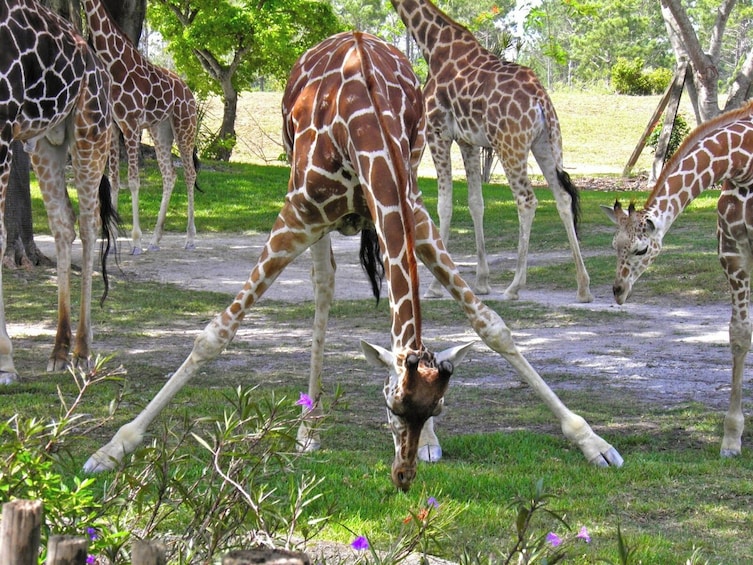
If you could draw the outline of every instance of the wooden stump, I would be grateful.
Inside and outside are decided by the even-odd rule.
[[[41,501],[14,500],[3,505],[2,521],[0,525],[0,564],[5,565],[36,565],[40,540],[42,518],[43,512]]]
[[[135,540],[132,545],[132,565],[166,565],[165,546],[159,542],[146,540]]]
[[[279,549],[258,549],[254,550],[241,550],[233,551],[225,555],[222,560],[222,565],[311,565],[311,561],[306,554]]]
[[[47,556],[46,565],[86,565],[88,542],[86,538],[77,536],[63,535],[54,535],[49,538],[47,549]]]

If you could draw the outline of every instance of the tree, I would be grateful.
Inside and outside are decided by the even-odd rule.
[[[713,22],[708,29],[708,48],[704,50],[690,16],[679,0],[661,0],[661,7],[667,30],[677,61],[686,60],[690,66],[692,81],[685,83],[699,123],[711,119],[722,111],[719,104],[719,91],[720,67],[724,43],[725,32],[737,0],[725,0],[711,4],[707,2],[698,2],[705,12],[716,14]],[[741,59],[739,69],[732,77],[727,101],[723,109],[727,110],[740,106],[747,97],[753,75],[753,48],[748,45],[747,52],[739,54]],[[749,16],[749,7],[744,12]]]
[[[329,35],[341,30],[341,26],[329,3],[313,0],[157,0],[149,4],[148,20],[169,42],[168,49],[173,56],[176,66],[186,78],[188,84],[197,95],[217,94],[222,96],[224,108],[221,127],[209,149],[203,152],[214,159],[229,160],[235,141],[235,125],[239,92],[250,89],[255,80],[265,77],[272,77],[283,81],[296,59],[307,49]]]

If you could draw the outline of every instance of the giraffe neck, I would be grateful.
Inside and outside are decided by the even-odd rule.
[[[472,33],[449,17],[428,0],[391,0],[393,6],[416,42],[431,70],[435,73],[447,62],[450,47],[461,43],[480,49],[480,46]]]
[[[131,55],[137,50],[130,40],[117,28],[100,0],[81,0],[86,16],[90,36],[98,56],[106,65],[111,73],[117,78],[122,74],[128,73],[131,69],[126,68],[118,69],[113,64],[118,61],[124,60],[127,55]]]
[[[753,154],[750,149],[753,145],[753,101],[737,111],[726,113],[694,130],[664,167],[654,189],[646,201],[645,210],[664,235],[674,221],[690,203],[702,192],[725,180],[748,184],[753,174]]]

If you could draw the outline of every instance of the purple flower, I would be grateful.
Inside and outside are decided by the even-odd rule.
[[[97,560],[95,556],[93,555],[88,555],[86,561],[87,565],[95,565],[97,562]]]
[[[432,506],[435,508],[439,508],[439,504],[437,500],[433,497],[429,497],[427,501],[427,506]]]
[[[553,532],[549,532],[546,537],[546,541],[553,547],[557,547],[562,544],[562,539],[556,534]]]
[[[308,411],[312,410],[314,406],[314,402],[309,395],[304,393],[300,393],[300,397],[296,404],[305,407]]]
[[[591,542],[591,538],[587,529],[584,525],[577,534],[577,538],[584,540],[587,544]]]
[[[97,539],[98,539],[98,534],[96,529],[91,527],[86,528],[86,533],[90,540],[93,541]]]
[[[369,549],[369,543],[366,537],[362,536],[357,536],[350,545],[354,550],[361,551]]]

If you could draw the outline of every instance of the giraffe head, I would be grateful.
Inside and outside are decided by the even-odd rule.
[[[629,204],[628,211],[624,211],[619,201],[616,201],[613,207],[601,206],[606,214],[617,226],[612,245],[617,253],[617,263],[616,276],[613,288],[615,300],[618,304],[624,304],[631,294],[633,285],[659,254],[662,248],[662,240],[663,234],[646,210],[637,211],[633,203]]]
[[[462,361],[472,343],[463,345],[435,354],[426,350],[416,351],[406,349],[396,354],[384,348],[362,341],[361,346],[368,361],[375,366],[388,368],[390,373],[385,382],[384,393],[388,414],[388,421],[393,437],[395,448],[395,458],[393,462],[391,476],[396,487],[404,491],[409,489],[416,475],[418,445],[422,429],[428,419],[439,414],[443,406],[443,398],[456,364]]]

